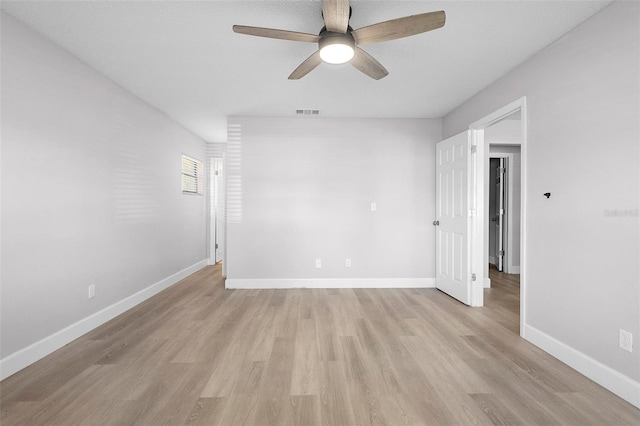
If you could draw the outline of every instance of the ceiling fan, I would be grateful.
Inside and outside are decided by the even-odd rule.
[[[375,59],[358,46],[402,38],[422,33],[443,27],[446,19],[444,11],[431,12],[389,20],[354,30],[349,25],[351,10],[348,0],[324,0],[322,14],[325,25],[318,35],[268,28],[237,25],[233,25],[233,31],[237,33],[263,37],[295,41],[318,43],[318,50],[298,66],[288,78],[294,81],[303,77],[323,62],[338,64],[349,62],[357,69],[372,78],[378,80],[388,75],[388,71]]]

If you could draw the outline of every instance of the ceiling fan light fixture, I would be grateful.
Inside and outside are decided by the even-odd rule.
[[[360,45],[378,43],[408,37],[441,28],[445,24],[446,16],[445,11],[428,12],[389,20],[370,25],[354,30],[349,24],[351,13],[350,0],[323,0],[322,13],[324,24],[318,35],[270,28],[236,25],[232,27],[234,32],[248,35],[302,42],[318,43],[318,49],[298,66],[289,76],[288,80],[299,80],[324,62],[331,64],[343,64],[349,62],[354,68],[375,80],[380,80],[390,73],[374,58],[365,51],[360,49]]]
[[[319,43],[319,53],[322,60],[327,63],[332,64],[341,64],[349,62],[353,58],[355,51],[355,42],[350,33],[345,34],[326,32],[322,34]]]

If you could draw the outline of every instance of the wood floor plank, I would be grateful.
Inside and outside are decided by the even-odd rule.
[[[326,361],[320,363],[320,369],[319,388],[321,425],[355,425],[356,423],[353,408],[349,401],[348,385],[343,361]]]
[[[298,326],[299,333],[296,334],[295,345],[295,351],[293,361],[292,381],[289,392],[293,395],[319,395],[319,350],[317,342],[316,327],[316,319],[300,318]]]
[[[26,413],[32,413],[38,406],[41,403],[37,401],[16,401],[6,400],[1,404],[0,417],[0,424],[4,425],[9,424],[19,424],[18,419],[24,417]]]
[[[503,366],[499,365],[494,360],[476,359],[467,360],[474,371],[477,371],[480,376],[492,386],[493,390],[492,394],[502,402],[504,406],[508,406],[518,417],[518,422],[529,424],[560,425],[561,423],[540,401],[535,399],[534,394],[528,389],[525,390],[522,383],[517,376],[510,371],[505,371]]]
[[[287,417],[284,424],[291,425],[306,425],[311,426],[320,425],[320,420],[319,399],[318,395],[291,395],[289,400],[290,404],[287,408]]]
[[[485,290],[485,308],[469,308],[435,289],[355,289],[227,290],[218,265],[203,269],[0,383],[0,420],[2,426],[77,425],[164,425],[197,424],[214,426],[309,425],[465,425],[469,424],[584,425],[640,425],[640,411],[519,336],[519,277],[490,270],[492,288]]]
[[[428,368],[432,370],[444,370],[463,392],[469,394],[490,392],[491,388],[485,381],[481,379],[475,371],[469,367],[467,363],[461,358],[459,354],[446,348],[446,342],[439,341],[437,338],[425,338],[422,334],[422,324],[416,324],[415,328],[420,331],[416,333],[415,338],[403,338],[402,341],[416,360],[424,360],[425,362],[420,364],[422,369]],[[414,319],[410,322],[414,325]]]
[[[450,372],[457,369],[459,364],[451,364],[449,360],[442,358],[436,358],[437,350],[433,350],[424,344],[423,340],[417,337],[403,337],[402,343],[412,355],[427,381],[433,386],[433,391],[438,395],[441,404],[446,406],[451,418],[446,422],[452,424],[491,424],[491,420],[477,405],[464,382],[462,384],[459,376]],[[480,378],[476,378],[475,382],[480,382]],[[470,369],[468,373],[475,375]]]
[[[470,394],[476,404],[489,419],[493,425],[509,426],[514,425],[526,425],[501,399],[496,397],[492,394]]]
[[[566,405],[575,418],[580,418],[581,424],[588,425],[625,424],[640,424],[640,420],[637,416],[633,417],[633,410],[629,410],[630,405],[624,401],[613,401],[609,404],[593,404],[590,397],[581,392],[570,392],[568,393],[557,393],[555,396],[566,403]]]
[[[247,365],[250,360],[245,359],[245,355],[251,350],[254,343],[261,336],[262,330],[260,317],[267,307],[266,303],[258,303],[245,315],[238,327],[239,331],[230,339],[228,344],[222,348],[223,353],[220,360],[214,364],[212,372],[204,389],[201,393],[200,397],[224,397],[230,395],[235,385],[235,379]]]
[[[150,420],[147,424],[160,425],[169,425],[183,424],[187,422],[192,412],[193,406],[192,401],[199,398],[200,391],[207,381],[206,374],[201,374],[208,370],[206,365],[194,363],[186,366],[186,369],[182,376],[169,385],[171,389],[169,399],[170,403],[164,405],[158,409],[153,411],[153,416],[149,416]]]
[[[511,348],[507,348],[498,341],[487,336],[479,336],[465,336],[465,338],[470,344],[486,353],[488,358],[500,361],[501,364],[518,374],[526,375],[550,390],[556,392],[571,392],[575,390],[565,382],[556,378],[553,374],[548,374],[544,367],[528,357],[522,356]]]
[[[259,396],[250,394],[249,395],[239,394],[233,396],[233,399],[228,400],[223,411],[221,419],[217,424],[222,426],[233,425],[243,426],[241,425],[251,426],[268,425],[270,418],[268,417],[256,419],[255,416]]]
[[[334,361],[342,358],[340,352],[339,335],[340,326],[335,322],[339,319],[333,313],[331,306],[335,304],[333,299],[339,298],[339,296],[331,296],[327,293],[320,293],[317,298],[316,315],[316,334],[318,342],[319,352],[319,359],[322,361]]]
[[[260,388],[258,401],[254,418],[253,420],[254,424],[275,425],[281,424],[285,417],[285,408],[290,396],[290,387],[292,374],[293,360],[295,349],[295,339],[290,337],[276,337],[273,346],[272,354],[266,366],[265,375]]]
[[[341,343],[345,357],[344,367],[350,403],[353,408],[356,419],[364,425],[385,425],[389,424],[385,417],[380,403],[380,399],[372,382],[371,378],[373,371],[367,367],[355,337],[349,336],[341,337]]]
[[[78,404],[78,401],[87,395],[98,390],[100,385],[100,378],[105,372],[113,369],[112,365],[107,367],[95,365],[88,368],[74,377],[58,389],[54,391],[39,404],[33,407],[33,410],[22,413],[22,416],[18,416],[12,419],[17,425],[27,424],[30,425],[46,425],[52,423],[69,405]],[[3,421],[3,425],[12,423]]]
[[[113,386],[113,380],[109,377],[118,374],[118,366],[99,366],[100,370],[93,385],[80,395],[74,399],[60,411],[55,415],[48,415],[46,420],[47,424],[74,425],[101,424],[111,417],[111,413],[117,410],[125,404],[120,398],[118,386]],[[90,411],[83,408],[87,406],[95,407]]]
[[[286,297],[278,315],[276,315],[276,320],[274,326],[276,330],[276,337],[295,337],[297,329],[298,321],[300,310],[300,295],[293,295],[290,297]]]
[[[234,380],[235,384],[234,389],[219,417],[219,422],[216,424],[225,425],[250,425],[257,407],[259,392],[263,378],[265,369],[265,363],[261,361],[254,361],[256,362],[245,363],[244,368]]]
[[[193,425],[214,426],[221,423],[219,423],[222,411],[223,411],[225,403],[225,398],[198,398],[185,423],[187,425]]]
[[[154,380],[147,385],[143,393],[137,399],[125,401],[123,408],[117,415],[116,419],[116,423],[121,424],[154,424],[153,421],[161,410],[165,410],[167,406],[173,407],[176,402],[180,405],[184,405],[183,401],[172,401],[171,397],[176,389],[181,387],[181,382],[187,379],[187,375],[191,366],[190,364],[165,364],[162,369],[162,373],[158,380]]]
[[[107,345],[101,342],[91,341],[86,341],[83,346],[83,350],[79,351],[71,345],[65,346],[47,357],[47,362],[39,362],[29,367],[28,371],[23,370],[2,381],[2,400],[19,401],[41,401],[63,386],[75,377],[85,371],[96,361],[100,358]]]

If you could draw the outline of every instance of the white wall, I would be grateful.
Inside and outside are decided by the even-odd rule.
[[[232,128],[241,133],[241,150],[234,146],[234,138],[230,134],[227,169],[229,205],[227,284],[237,284],[239,280],[264,279],[299,279],[292,286],[305,286],[303,279],[431,279],[435,276],[433,215],[435,194],[434,165],[435,145],[441,138],[441,121],[422,119],[384,119],[260,118],[234,117],[229,120]],[[241,177],[242,203],[241,221],[232,203],[234,174]],[[315,268],[315,258],[322,258],[322,269]],[[234,172],[234,162],[241,162],[241,171]],[[352,268],[345,268],[346,258],[352,259]],[[371,202],[377,203],[377,211],[371,212]],[[236,151],[241,152],[241,158],[233,158]]]
[[[521,131],[521,119],[504,119],[486,128],[484,137],[486,142],[491,145],[520,145]]]
[[[618,333],[620,328],[633,332],[636,341],[640,341],[640,231],[638,213],[640,193],[640,106],[640,4],[636,2],[614,2],[599,13],[462,105],[444,118],[444,137],[466,130],[470,124],[523,96],[527,97],[528,128],[526,154],[527,183],[525,200],[527,212],[525,265],[526,293],[526,336],[602,383],[609,380],[609,387],[640,405],[640,349],[631,353],[618,349]],[[622,216],[611,216],[606,213],[617,209]],[[542,195],[546,192],[552,193],[549,199]]]
[[[71,338],[90,323],[94,325],[152,293],[149,288],[155,284],[165,286],[202,264],[206,257],[205,197],[181,195],[180,179],[182,153],[205,160],[205,143],[134,96],[6,14],[2,13],[2,221],[1,352],[3,377]],[[96,285],[96,297],[90,300],[87,296],[89,284]]]

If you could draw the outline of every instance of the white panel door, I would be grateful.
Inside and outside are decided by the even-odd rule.
[[[436,144],[436,220],[434,224],[436,228],[436,287],[444,292],[466,304],[471,306],[471,284],[469,263],[470,245],[469,233],[470,229],[469,198],[469,179],[470,155],[469,132],[464,132]]]

